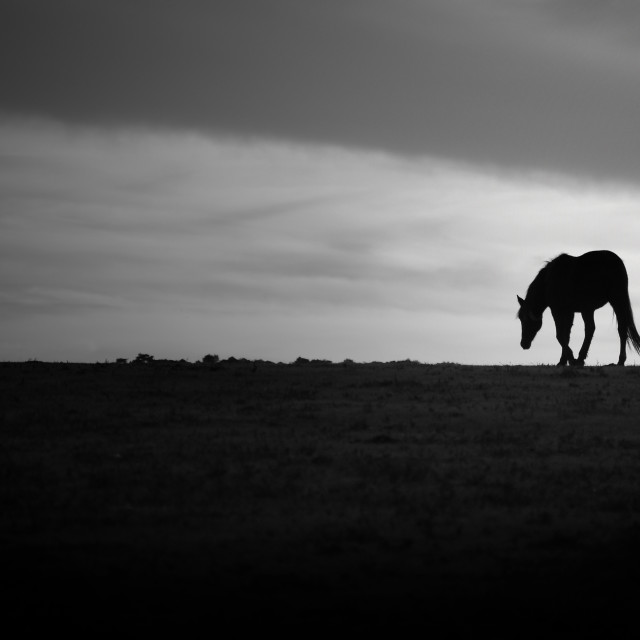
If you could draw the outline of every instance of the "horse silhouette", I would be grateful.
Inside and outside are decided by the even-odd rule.
[[[626,360],[626,345],[628,341],[640,354],[640,336],[635,326],[628,291],[628,276],[623,261],[613,252],[604,250],[588,252],[578,257],[562,254],[547,263],[539,272],[528,288],[525,300],[517,296],[520,307],[517,316],[521,320],[522,330],[521,347],[528,350],[541,327],[543,313],[549,306],[556,325],[556,337],[562,348],[562,352],[558,366],[570,365],[583,366],[595,331],[594,311],[609,302],[616,315],[620,340],[620,352],[617,364],[623,366]],[[576,312],[582,313],[585,329],[584,340],[576,360],[569,346],[570,334]]]

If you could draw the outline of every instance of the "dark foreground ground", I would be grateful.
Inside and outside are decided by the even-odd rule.
[[[3,623],[19,622],[21,630],[67,628],[82,632],[202,628],[209,631],[281,630],[296,637],[319,631],[419,631],[432,637],[477,635],[482,629],[510,637],[594,633],[632,636],[640,610],[640,368],[475,367],[410,363],[368,364],[309,362],[285,365],[225,361],[210,365],[179,363],[117,364],[0,363],[0,557]]]

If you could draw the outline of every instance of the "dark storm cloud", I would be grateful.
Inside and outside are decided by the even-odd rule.
[[[637,115],[640,111],[640,65],[630,63],[640,46],[627,24],[638,19],[629,2],[607,3],[606,10],[592,2],[527,2],[444,0],[355,0],[315,2],[300,0],[133,1],[9,0],[0,8],[0,70],[3,80],[0,108],[9,113],[46,115],[74,123],[184,128],[215,133],[325,142],[411,154],[427,154],[484,164],[592,174],[611,178],[639,180]]]

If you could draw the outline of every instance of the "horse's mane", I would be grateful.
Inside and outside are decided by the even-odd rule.
[[[529,286],[525,298],[528,298],[531,293],[535,292],[542,282],[545,275],[549,266],[558,258],[554,258],[553,260],[546,262],[544,267],[542,267],[534,279]]]
[[[572,257],[568,255],[570,254],[562,253],[550,260],[545,262],[545,266],[541,271],[545,269],[550,265],[563,258]]]
[[[546,272],[548,268],[561,260],[561,259],[570,258],[569,254],[561,253],[555,257],[550,260],[546,261],[544,265],[540,270],[530,285],[527,291],[527,297],[530,291],[535,290],[536,287],[539,286],[541,280],[543,276]]]
[[[549,267],[556,264],[558,262],[567,258],[573,258],[568,254],[562,253],[551,259],[545,262],[543,267],[541,268],[536,276],[529,286],[525,298],[526,299],[530,297],[530,295],[535,295],[543,283]],[[517,319],[521,317],[521,312],[522,308],[520,308],[516,315]]]
[[[569,256],[565,253],[563,253],[550,260],[546,261],[543,267],[541,268],[536,276],[529,286],[526,294],[525,299],[529,298],[530,294],[535,293],[542,283],[549,267],[560,259]],[[516,314],[516,318],[520,318],[520,314],[522,309],[521,307]]]

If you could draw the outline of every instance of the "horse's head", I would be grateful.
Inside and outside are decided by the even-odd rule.
[[[535,337],[542,325],[542,314],[537,314],[533,311],[528,303],[519,296],[517,296],[520,307],[517,316],[521,323],[522,329],[521,347],[526,350],[529,349]]]

